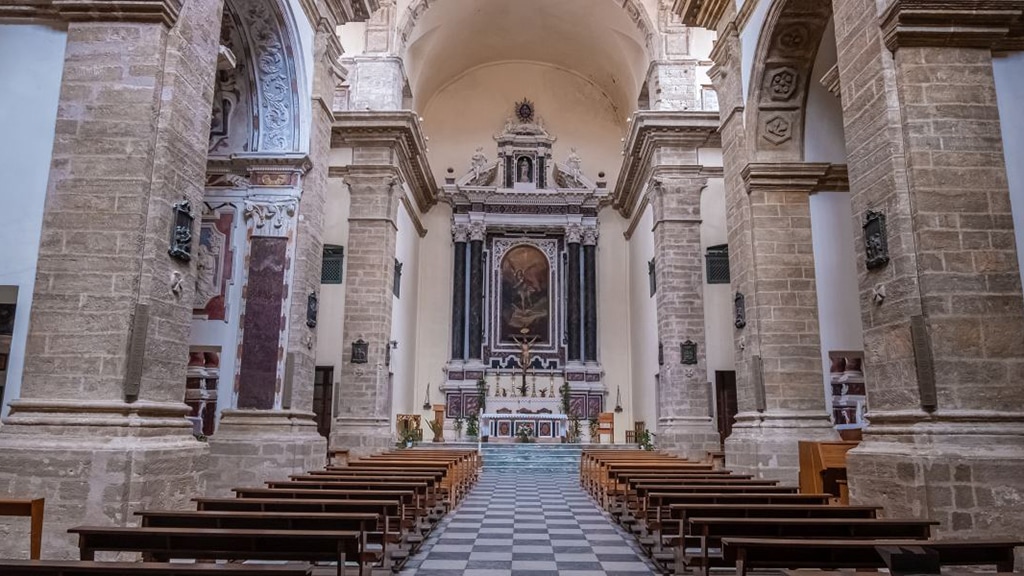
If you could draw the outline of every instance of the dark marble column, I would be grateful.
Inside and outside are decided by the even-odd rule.
[[[595,228],[587,228],[583,231],[584,271],[584,300],[583,304],[584,316],[584,360],[597,362],[597,315],[596,280],[596,244],[599,231]]]
[[[483,329],[483,300],[484,278],[483,243],[486,231],[483,223],[475,223],[470,226],[470,275],[469,298],[469,348],[467,356],[471,359],[482,359]]]
[[[461,360],[465,358],[466,310],[466,253],[468,233],[468,225],[455,225],[453,229],[454,251],[454,268],[452,290],[453,295],[452,318],[452,336],[451,359],[456,360]]]
[[[580,246],[582,231],[578,224],[570,224],[566,230],[566,237],[568,256],[567,280],[568,284],[567,313],[567,361],[582,361],[580,301],[581,295],[580,268]]]

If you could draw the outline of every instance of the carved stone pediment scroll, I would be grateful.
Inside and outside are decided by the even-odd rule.
[[[246,220],[251,226],[254,236],[284,236],[291,230],[292,222],[297,212],[298,198],[283,198],[281,199],[249,199],[244,202],[244,213]]]

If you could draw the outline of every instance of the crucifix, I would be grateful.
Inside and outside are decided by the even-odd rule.
[[[533,344],[540,338],[535,335],[528,339],[529,328],[524,327],[519,332],[524,336],[513,336],[512,339],[521,347],[521,356],[520,360],[522,372],[521,379],[521,383],[519,390],[522,397],[526,397],[527,391],[526,373],[530,365],[530,358]]]

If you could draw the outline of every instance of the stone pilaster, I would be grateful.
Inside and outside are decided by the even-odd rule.
[[[469,231],[467,225],[453,225],[454,261],[452,291],[453,296],[452,315],[452,328],[451,359],[458,361],[465,359],[466,315],[466,263],[467,243]]]
[[[584,314],[584,360],[589,363],[597,363],[597,331],[598,327],[597,318],[597,291],[596,258],[597,242],[599,234],[597,226],[584,228],[583,236],[584,294],[583,298]]]
[[[721,440],[710,416],[710,403],[706,364],[703,286],[703,258],[700,241],[700,196],[708,180],[695,169],[687,172],[676,169],[670,174],[655,177],[650,195],[654,224],[655,269],[657,289],[656,296],[659,341],[664,347],[664,363],[661,367],[658,395],[659,416],[656,436],[657,446],[693,459],[703,459],[709,450],[719,450]],[[697,354],[692,363],[683,364],[682,345],[688,341],[697,345]]]
[[[581,301],[581,269],[580,248],[582,237],[582,231],[579,224],[571,224],[566,228],[567,256],[567,310],[566,314],[567,326],[567,361],[572,362],[580,362],[582,358],[581,323],[580,305]]]
[[[745,233],[730,237],[730,245],[745,245],[739,258],[732,262],[734,289],[744,297],[746,326],[736,326],[738,364],[742,362],[744,378],[738,381],[739,410],[731,436],[725,441],[727,464],[738,471],[796,483],[799,468],[798,441],[837,440],[838,436],[827,413],[823,386],[809,196],[827,176],[829,165],[788,164],[748,164],[743,171],[744,189],[729,194],[729,213],[741,215],[736,224]]]
[[[47,498],[43,543],[47,558],[77,558],[76,540],[66,529],[79,524],[124,525],[136,522],[133,512],[139,509],[187,507],[192,496],[201,493],[208,449],[192,437],[183,398],[195,278],[193,264],[168,255],[176,203],[188,200],[195,215],[201,200],[222,3],[187,0],[183,2],[80,2],[54,7],[56,16],[68,20],[66,53],[29,332],[21,400],[12,401],[10,415],[0,431],[0,496]],[[28,548],[23,529],[8,530],[5,521],[0,557],[23,557]],[[187,232],[198,233],[197,220]]]
[[[469,320],[468,324],[469,336],[469,349],[467,355],[469,359],[480,361],[483,357],[483,335],[484,297],[484,261],[483,246],[486,235],[486,228],[482,222],[471,223],[469,232],[470,244],[469,299],[468,305],[469,311]]]
[[[859,232],[868,208],[886,215],[889,263],[868,270],[860,247],[858,257],[870,425],[860,446],[847,456],[852,501],[882,504],[892,516],[920,516],[940,521],[937,536],[969,533],[975,537],[1010,537],[1024,533],[1024,380],[1024,317],[991,57],[991,53],[1020,15],[1020,4],[968,2],[940,11],[918,2],[896,1],[879,17],[875,3],[868,0],[835,1],[839,61],[853,206]],[[866,94],[857,88],[869,85],[877,87]],[[884,288],[885,300],[871,297]]]

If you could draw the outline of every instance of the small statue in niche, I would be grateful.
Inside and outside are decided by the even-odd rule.
[[[517,182],[522,183],[527,183],[532,182],[532,166],[529,158],[523,157],[518,160],[518,173]]]
[[[566,165],[570,171],[570,175],[579,183],[581,176],[581,159],[577,152],[576,147],[571,147],[569,156],[566,161]]]
[[[476,150],[471,159],[471,163],[475,181],[480,178],[482,171],[488,160],[486,156],[483,152],[483,147],[477,147]]]

